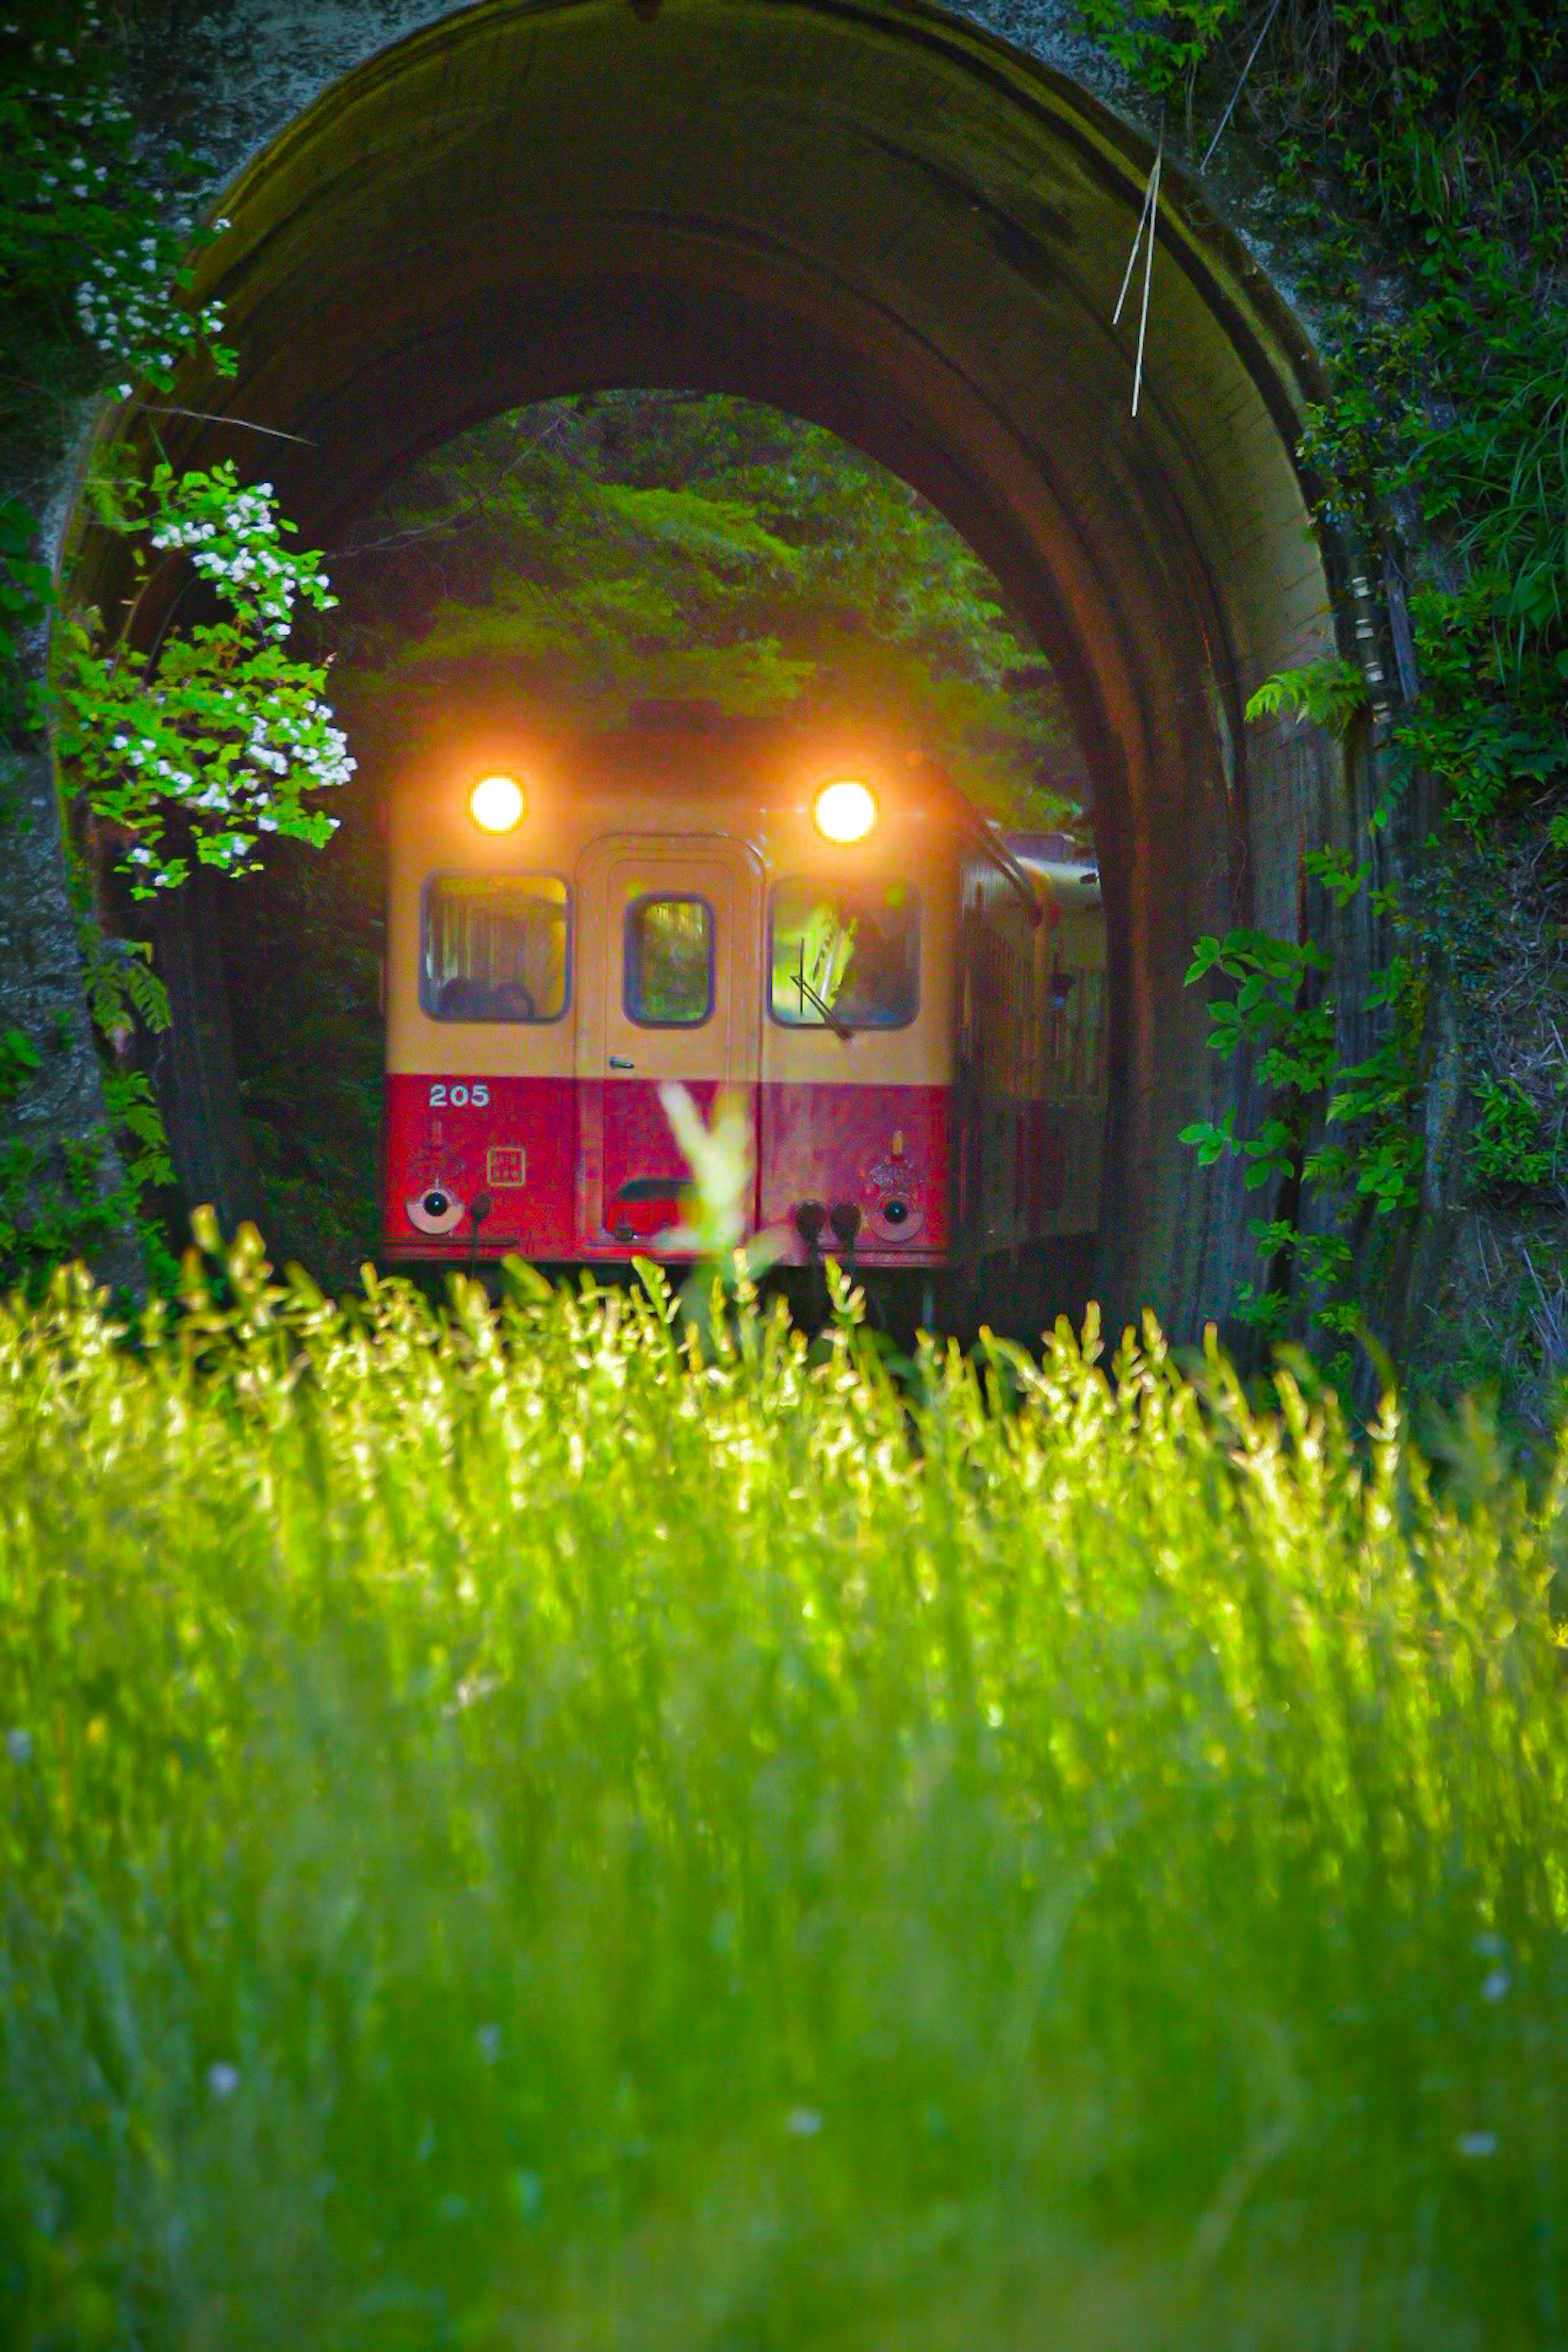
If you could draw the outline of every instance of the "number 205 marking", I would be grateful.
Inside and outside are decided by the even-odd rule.
[[[489,1087],[486,1082],[475,1082],[471,1086],[461,1083],[437,1083],[430,1086],[429,1105],[431,1108],[447,1107],[458,1108],[468,1107],[484,1108],[489,1105]]]

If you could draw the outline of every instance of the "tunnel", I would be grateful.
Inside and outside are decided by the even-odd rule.
[[[1352,787],[1341,749],[1310,728],[1244,720],[1247,698],[1268,674],[1334,651],[1337,580],[1312,521],[1295,446],[1316,384],[1309,340],[1260,268],[1194,185],[1163,168],[1137,414],[1131,413],[1142,268],[1119,325],[1111,321],[1153,162],[1152,144],[1071,82],[968,22],[907,0],[487,0],[397,42],[329,89],[248,165],[214,208],[232,223],[202,261],[196,299],[221,299],[240,366],[231,381],[188,368],[156,426],[176,467],[235,458],[244,479],[271,479],[307,544],[329,543],[420,453],[489,415],[563,394],[657,384],[742,394],[826,425],[910,482],[945,513],[1001,580],[1056,668],[1089,767],[1111,947],[1111,1097],[1096,1291],[1119,1316],[1149,1303],[1178,1334],[1223,1313],[1253,1248],[1235,1165],[1201,1170],[1178,1130],[1237,1101],[1238,1075],[1205,1051],[1205,1008],[1184,980],[1198,936],[1241,922],[1295,931],[1304,852],[1348,834]],[[222,1135],[233,1082],[198,894],[178,893],[162,950],[176,1019],[164,1092],[172,1140],[190,1197],[225,1199]],[[104,428],[135,436],[134,403]]]

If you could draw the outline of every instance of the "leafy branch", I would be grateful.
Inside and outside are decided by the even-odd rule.
[[[70,614],[60,632],[55,675],[58,749],[69,785],[124,843],[121,863],[137,898],[176,885],[190,871],[185,842],[201,863],[235,874],[254,870],[259,836],[275,834],[321,845],[335,826],[305,795],[345,782],[354,766],[325,697],[326,670],[284,650],[298,603],[323,610],[334,603],[318,553],[288,547],[294,527],[279,515],[269,483],[242,488],[232,462],[180,475],[160,461],[145,483],[122,483],[100,505],[105,522],[130,541],[134,587],[127,626],[110,635],[95,609]],[[162,566],[184,554],[225,617],[170,634],[159,649],[137,646],[126,633]],[[181,820],[171,846],[171,820]]]
[[[1355,719],[1368,708],[1368,694],[1364,677],[1358,666],[1339,656],[1326,656],[1310,665],[1281,670],[1262,682],[1247,703],[1245,716],[1250,721],[1286,709],[1297,719],[1324,728],[1338,740],[1344,740]]]

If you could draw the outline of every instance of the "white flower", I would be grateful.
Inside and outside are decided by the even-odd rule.
[[[1489,2003],[1494,2003],[1502,2000],[1510,1990],[1511,1980],[1507,1971],[1500,1967],[1490,1971],[1479,1988],[1481,1999]]]
[[[230,2063],[218,2061],[209,2067],[206,2077],[207,2087],[212,2096],[218,2101],[226,2101],[237,2091],[241,2079],[237,2069]]]

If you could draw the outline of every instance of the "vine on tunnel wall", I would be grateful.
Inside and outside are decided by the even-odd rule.
[[[1432,975],[1457,1024],[1475,1121],[1465,1168],[1472,1205],[1504,1214],[1534,1295],[1516,1330],[1496,1332],[1464,1368],[1537,1391],[1568,1369],[1568,18],[1548,0],[1205,0],[1143,18],[1114,0],[1079,0],[1079,16],[1146,88],[1178,110],[1195,161],[1219,132],[1245,137],[1289,202],[1331,380],[1328,398],[1309,415],[1303,455],[1320,484],[1319,506],[1370,575],[1386,580],[1398,705],[1380,716],[1381,808],[1419,856],[1398,895],[1384,888],[1373,903],[1394,949],[1363,1006],[1335,1008],[1322,945],[1243,933],[1201,942],[1189,979],[1224,974],[1236,994],[1214,1008],[1215,1049],[1253,1051],[1267,1108],[1257,1135],[1201,1122],[1186,1132],[1205,1160],[1238,1150],[1258,1190],[1273,1185],[1276,1211],[1252,1226],[1272,1272],[1240,1310],[1270,1329],[1285,1323],[1292,1276],[1331,1343],[1355,1324],[1354,1251],[1370,1218],[1409,1228],[1421,1199],[1423,1093],[1434,1053]],[[1367,698],[1350,665],[1334,662],[1269,682],[1247,714],[1279,709],[1337,727],[1357,724]],[[1375,857],[1312,861],[1322,908],[1372,888]],[[1372,1057],[1346,1066],[1341,1043],[1350,1011],[1371,1016],[1380,1041]],[[1531,1248],[1546,1236],[1560,1270],[1543,1282]]]

